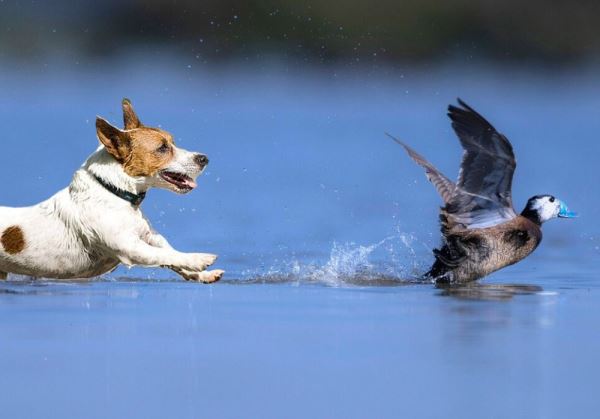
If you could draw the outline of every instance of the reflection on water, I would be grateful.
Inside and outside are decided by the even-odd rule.
[[[325,279],[314,276],[301,276],[291,273],[270,274],[241,279],[229,278],[221,280],[219,284],[236,285],[312,285],[330,287],[394,287],[416,285],[432,287],[432,281],[415,278],[402,278],[374,272],[357,272],[351,275],[340,275],[336,277],[336,282],[332,283],[330,278]],[[453,285],[436,285],[440,296],[449,297],[465,300],[509,300],[518,295],[531,295],[543,293],[543,288],[537,285],[517,284],[488,284],[475,282],[467,284]],[[66,295],[83,292],[78,286],[92,285],[91,281],[72,281],[68,282],[60,281],[23,279],[19,280],[4,281],[0,286],[0,294],[11,295]],[[97,283],[101,282],[123,284],[182,283],[179,279],[163,280],[151,280],[144,278],[126,277],[107,280],[93,280]],[[94,293],[93,289],[88,289],[85,293]]]
[[[474,283],[455,285],[437,285],[436,287],[442,291],[437,295],[446,296],[467,300],[509,300],[518,295],[526,295],[537,294],[543,291],[542,287],[537,285],[517,284],[489,284],[474,282]]]
[[[228,278],[221,280],[219,284],[236,285],[306,285],[332,287],[395,287],[412,285],[433,286],[432,281],[415,278],[402,278],[372,271],[365,270],[346,275],[337,275],[334,283],[330,277],[324,278],[313,275],[300,275],[293,273],[273,273],[247,278]],[[64,295],[81,293],[88,284],[86,293],[94,293],[94,287],[88,287],[94,283],[118,284],[127,285],[159,283],[165,284],[172,283],[184,283],[178,279],[152,279],[133,277],[122,277],[108,280],[97,279],[92,281],[66,281],[38,280],[23,278],[19,280],[3,281],[0,285],[0,294],[15,295]],[[539,294],[543,292],[543,288],[537,285],[517,284],[488,284],[476,282],[467,284],[453,285],[434,285],[440,291],[437,295],[466,300],[509,300],[518,295],[528,295]],[[206,285],[198,284],[200,288]]]
[[[384,274],[364,272],[351,275],[340,275],[335,278],[335,283],[328,278],[317,277],[313,275],[307,276],[300,276],[292,273],[284,274],[269,274],[241,280],[222,280],[223,282],[231,284],[294,284],[321,285],[337,287],[351,286],[366,287],[390,287],[419,284],[432,283],[416,279],[405,279]]]

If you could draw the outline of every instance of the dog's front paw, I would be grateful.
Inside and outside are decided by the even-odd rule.
[[[210,271],[205,271],[198,273],[197,278],[196,280],[207,284],[216,282],[220,280],[226,271],[222,270],[212,270]]]
[[[183,267],[187,270],[192,271],[202,271],[215,262],[217,258],[217,255],[205,253],[195,253],[190,255],[191,256],[190,265]]]
[[[222,270],[215,270],[198,272],[196,271],[190,271],[182,269],[179,269],[175,271],[180,274],[183,278],[189,281],[195,281],[205,283],[207,284],[216,282],[222,278],[224,271]]]

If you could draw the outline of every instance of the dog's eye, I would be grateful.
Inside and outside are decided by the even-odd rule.
[[[162,144],[156,151],[159,153],[165,153],[169,151],[170,149],[168,145],[166,144]]]

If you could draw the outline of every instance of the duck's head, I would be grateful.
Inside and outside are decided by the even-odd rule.
[[[577,213],[570,211],[564,202],[563,202],[551,195],[536,195],[528,200],[527,204],[521,215],[540,225],[544,222],[554,218],[573,218],[578,216]]]

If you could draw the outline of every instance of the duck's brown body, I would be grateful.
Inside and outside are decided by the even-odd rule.
[[[523,216],[519,216],[507,222],[488,228],[452,231],[444,229],[443,216],[442,217],[442,229],[444,233],[444,244],[441,249],[434,251],[436,259],[427,275],[438,282],[463,283],[476,280],[502,268],[522,260],[534,251],[541,241],[542,237],[540,226]]]

